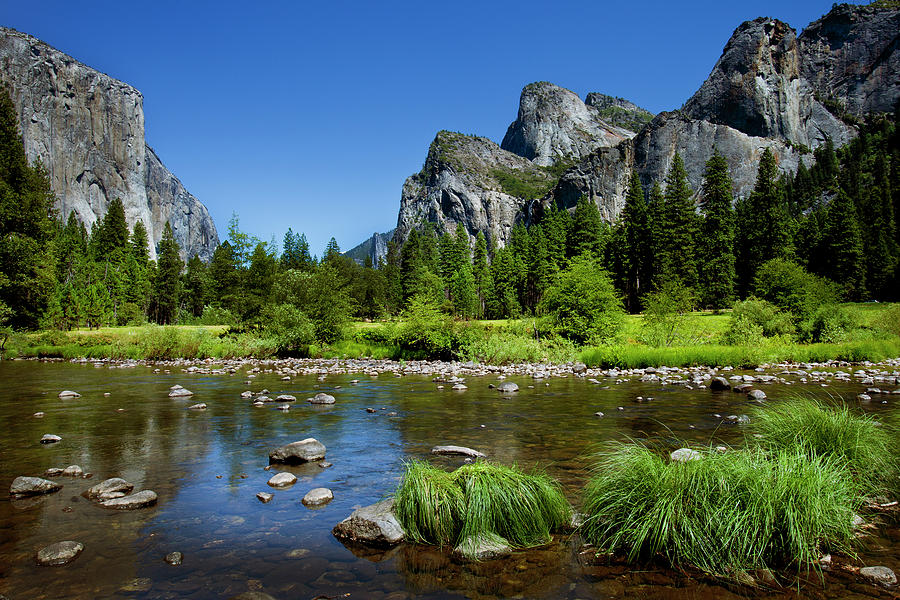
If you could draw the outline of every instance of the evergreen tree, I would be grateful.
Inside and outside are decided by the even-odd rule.
[[[305,234],[295,234],[290,227],[284,236],[282,252],[280,261],[282,269],[296,269],[306,271],[311,271],[314,266]]]
[[[549,259],[555,272],[565,267],[567,247],[567,233],[571,227],[571,216],[567,211],[559,209],[553,200],[544,212],[541,222]]]
[[[196,253],[188,261],[183,283],[183,300],[185,308],[189,313],[195,317],[200,317],[209,298],[210,282],[208,268],[207,264],[202,261]]]
[[[19,133],[16,112],[5,86],[0,81],[0,307],[4,307],[6,325],[15,328],[35,328],[48,306],[54,291],[56,271],[53,261],[52,242],[54,235],[54,220],[53,207],[55,199],[50,189],[49,178],[40,164],[29,165],[25,154],[23,141]]]
[[[157,254],[158,258],[156,276],[154,282],[154,295],[155,317],[156,322],[160,324],[170,324],[176,322],[181,290],[181,274],[183,263],[179,255],[180,248],[174,238],[170,224],[167,221],[158,247]]]
[[[663,251],[663,242],[667,225],[665,211],[665,199],[661,188],[658,182],[654,182],[651,188],[648,205],[649,237],[650,254],[654,257],[649,275],[651,285],[643,288],[652,288],[661,277],[661,271],[659,259]]]
[[[132,256],[141,264],[146,265],[149,261],[149,237],[145,226],[143,222],[138,219],[132,231],[129,243]]]
[[[605,236],[607,228],[595,203],[583,195],[577,202],[568,236],[568,257],[577,256],[586,253],[596,258],[603,256],[606,241]]]
[[[692,198],[693,194],[687,180],[687,175],[680,155],[676,153],[666,177],[662,215],[664,221],[657,226],[660,234],[658,251],[656,258],[659,265],[657,276],[657,287],[666,280],[675,279],[687,288],[696,288],[698,283],[697,250],[698,219]]]
[[[213,304],[231,311],[237,314],[239,295],[240,277],[233,248],[230,242],[226,240],[217,247],[210,262],[209,269],[212,290]]]
[[[701,283],[700,290],[702,301],[705,305],[715,308],[730,307],[734,299],[735,263],[734,250],[735,228],[733,207],[732,184],[728,171],[727,160],[716,150],[712,158],[707,161],[702,191],[701,206],[704,214],[701,229],[702,236],[700,269]]]
[[[403,301],[403,289],[400,276],[400,254],[397,243],[392,239],[387,244],[387,253],[379,269],[382,272],[386,287],[385,292],[385,308],[391,314],[399,314]]]
[[[277,260],[273,251],[269,249],[268,244],[259,241],[254,247],[246,277],[246,286],[244,299],[240,314],[241,318],[246,321],[252,321],[258,317],[271,294],[277,273]]]
[[[485,236],[480,230],[476,236],[475,246],[473,258],[473,278],[476,290],[477,301],[476,318],[484,318],[486,307],[485,302],[488,291],[491,287],[491,276],[487,258],[487,246]]]
[[[653,260],[649,211],[638,174],[633,170],[631,181],[626,198],[626,202],[621,215],[621,258],[622,280],[626,309],[631,313],[640,312],[640,299],[648,290],[650,284]]]
[[[841,189],[827,210],[823,235],[823,245],[825,261],[825,275],[842,286],[846,299],[857,301],[865,297],[865,271],[863,261],[862,239],[854,205],[849,196]]]
[[[322,259],[322,263],[328,262],[333,263],[338,260],[341,255],[341,250],[335,238],[331,237],[325,248]]]
[[[758,268],[764,263],[774,258],[787,257],[792,254],[791,239],[791,227],[785,206],[782,187],[779,183],[775,158],[770,149],[766,148],[760,160],[755,187],[748,198],[737,206],[736,219],[741,225],[741,231],[736,248],[736,272],[738,280],[738,286],[742,296],[746,295]]]
[[[99,261],[108,260],[119,250],[124,251],[119,256],[124,260],[124,252],[129,242],[129,233],[122,200],[116,197],[110,203],[104,216],[101,220],[96,232],[91,236],[90,245],[94,259]]]

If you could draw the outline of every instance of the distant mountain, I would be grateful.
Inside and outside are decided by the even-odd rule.
[[[692,189],[699,194],[705,164],[716,148],[727,158],[737,197],[747,196],[754,185],[758,160],[766,148],[772,149],[781,170],[792,174],[802,161],[808,166],[814,162],[812,151],[830,138],[839,147],[858,135],[853,119],[873,111],[891,112],[900,98],[900,55],[897,51],[900,11],[893,2],[879,2],[864,6],[836,4],[828,14],[809,25],[799,37],[790,26],[773,18],[760,18],[741,24],[734,32],[708,78],[680,110],[653,115],[626,100],[591,92],[584,103],[574,93],[544,81],[527,85],[522,91],[517,119],[509,127],[500,146],[484,138],[439,132],[429,148],[424,169],[405,181],[394,239],[402,244],[411,230],[430,222],[449,232],[461,222],[472,238],[479,232],[498,245],[505,245],[515,222],[531,222],[550,202],[571,209],[582,195],[595,202],[604,218],[613,222],[622,210],[632,169],[638,172],[644,184],[663,180],[677,152],[682,156]]]
[[[138,90],[91,68],[29,35],[0,27],[0,78],[9,91],[17,111],[27,156],[31,160],[39,159],[48,171],[52,189],[58,198],[57,209],[64,220],[72,211],[88,229],[104,216],[111,201],[119,197],[123,202],[129,228],[139,220],[145,225],[153,246],[161,239],[165,223],[170,222],[184,259],[196,254],[208,262],[219,241],[215,225],[203,204],[186,190],[179,180],[168,170],[145,140],[143,98]],[[155,248],[150,249],[155,259]]]
[[[371,259],[373,265],[377,265],[380,259],[385,258],[387,254],[387,243],[392,239],[394,232],[394,228],[389,231],[384,233],[374,233],[370,238],[351,249],[343,253],[343,255],[353,259],[359,264],[363,266],[367,257]]]

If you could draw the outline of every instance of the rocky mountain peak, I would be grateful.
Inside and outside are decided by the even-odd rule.
[[[184,259],[196,254],[208,261],[218,243],[216,228],[204,205],[191,195],[163,164],[145,142],[143,96],[133,87],[87,66],[31,36],[8,28],[0,28],[0,77],[6,85],[18,113],[21,132],[29,160],[40,160],[48,171],[52,190],[57,197],[57,210],[64,219],[73,212],[88,228],[104,216],[111,200],[122,199],[129,228],[139,220],[144,223],[151,241],[151,256],[155,257],[155,245],[161,239],[165,223],[170,222]]]
[[[601,116],[599,109],[584,103],[574,92],[548,82],[537,82],[525,86],[521,93],[517,119],[510,125],[501,144],[501,148],[533,161],[537,165],[548,166],[563,158],[576,161],[599,147],[609,147],[633,136],[634,132],[607,123]]]
[[[830,113],[815,98],[809,85],[801,76],[802,57],[795,31],[785,23],[772,18],[760,18],[743,23],[736,29],[706,81],[684,106],[683,113],[690,118],[726,125],[750,136],[782,139],[791,143],[814,148],[830,137],[836,144],[842,144],[852,137],[853,130]]]
[[[869,112],[891,112],[900,99],[900,8],[896,2],[875,2],[868,5],[837,4],[826,15],[810,24],[799,36],[802,57],[801,74],[820,98],[837,102],[841,109],[857,117]]]
[[[597,109],[601,118],[611,125],[622,128],[635,133],[639,132],[648,123],[653,119],[654,114],[625,99],[591,91],[584,100],[586,105]]]

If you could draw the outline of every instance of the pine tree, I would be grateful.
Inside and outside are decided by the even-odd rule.
[[[649,275],[650,279],[650,285],[644,286],[644,290],[652,289],[661,277],[661,271],[660,258],[663,252],[663,243],[666,227],[665,200],[662,190],[658,182],[654,182],[651,188],[648,202],[649,242],[650,253],[653,258]]]
[[[586,253],[596,258],[602,257],[605,247],[607,228],[595,203],[583,195],[577,202],[568,236],[568,249],[567,253],[568,257],[578,256]]]
[[[5,87],[0,80],[0,307],[6,307],[5,324],[14,328],[36,328],[54,293],[56,270],[53,260],[52,243],[54,235],[54,197],[50,189],[49,178],[40,164],[29,165],[25,154],[23,141],[19,133],[16,111]]]
[[[735,227],[733,206],[732,185],[726,160],[716,149],[713,156],[707,161],[702,191],[701,206],[704,214],[701,226],[701,253],[700,270],[701,284],[700,289],[702,301],[705,305],[715,308],[724,308],[730,306],[734,299],[735,265],[734,249]]]
[[[656,258],[660,268],[657,274],[657,288],[663,282],[669,279],[675,279],[688,288],[696,288],[698,283],[697,253],[698,219],[692,198],[693,194],[687,180],[687,175],[680,155],[676,153],[666,178],[662,216],[664,220],[657,229],[660,235],[658,252]]]
[[[823,245],[825,261],[825,275],[842,286],[846,299],[857,301],[865,297],[865,273],[861,235],[855,207],[849,196],[841,189],[827,210],[823,235]]]
[[[545,238],[549,259],[555,272],[565,267],[567,246],[567,232],[571,226],[571,216],[567,211],[558,209],[554,200],[545,210],[541,222]]]
[[[755,187],[747,200],[738,204],[740,210],[736,211],[736,221],[741,224],[741,234],[736,245],[736,272],[738,280],[738,287],[742,296],[746,295],[758,268],[764,263],[774,258],[788,257],[792,255],[791,238],[791,227],[785,206],[782,188],[779,183],[775,158],[770,149],[766,148],[760,160]]]
[[[119,255],[124,261],[124,252],[129,242],[129,234],[123,204],[120,198],[115,198],[110,203],[104,216],[101,220],[96,232],[92,234],[90,246],[95,260],[108,260],[114,255],[116,250],[124,251]]]
[[[633,171],[631,181],[626,198],[626,202],[621,215],[621,262],[623,290],[627,310],[632,313],[640,311],[640,298],[648,291],[653,264],[649,210],[637,172]]]
[[[208,268],[207,264],[202,261],[196,253],[188,260],[183,282],[183,300],[187,311],[195,317],[200,317],[209,298],[210,282]]]
[[[484,317],[486,308],[485,302],[487,293],[491,286],[491,276],[487,258],[487,247],[486,240],[483,233],[479,231],[476,236],[475,248],[473,258],[473,277],[476,290],[477,299],[478,298],[476,315],[479,319]]]
[[[325,248],[322,259],[323,263],[327,262],[334,263],[341,255],[341,250],[335,238],[331,237]]]
[[[183,264],[179,254],[180,249],[175,239],[170,225],[167,221],[158,248],[158,256],[156,276],[154,282],[154,293],[155,319],[158,324],[173,324],[177,318],[181,289],[181,273]]]

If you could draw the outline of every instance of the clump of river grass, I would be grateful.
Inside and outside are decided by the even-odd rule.
[[[830,457],[845,465],[854,478],[859,493],[870,496],[887,494],[895,498],[900,494],[900,432],[892,423],[884,423],[869,415],[855,413],[846,404],[828,403],[815,398],[798,397],[754,409],[750,427],[757,435],[757,443],[769,451],[778,452],[788,449],[796,449],[811,457]]]
[[[813,455],[793,446],[768,452],[759,447],[725,452],[703,451],[699,459],[680,463],[641,444],[626,444],[599,455],[595,473],[584,490],[583,509],[587,516],[582,529],[585,539],[610,553],[622,553],[632,562],[662,556],[675,566],[691,565],[716,576],[739,577],[753,570],[796,565],[796,569],[817,568],[817,560],[824,551],[853,552],[852,518],[861,503],[852,477],[842,460],[834,456]]]
[[[515,466],[506,466],[483,460],[465,465],[450,473],[422,461],[410,461],[395,497],[395,511],[409,538],[420,543],[455,546],[465,557],[476,558],[478,542],[520,548],[534,547],[549,542],[551,532],[568,524],[571,519],[571,508],[556,481],[538,470],[527,474]]]

